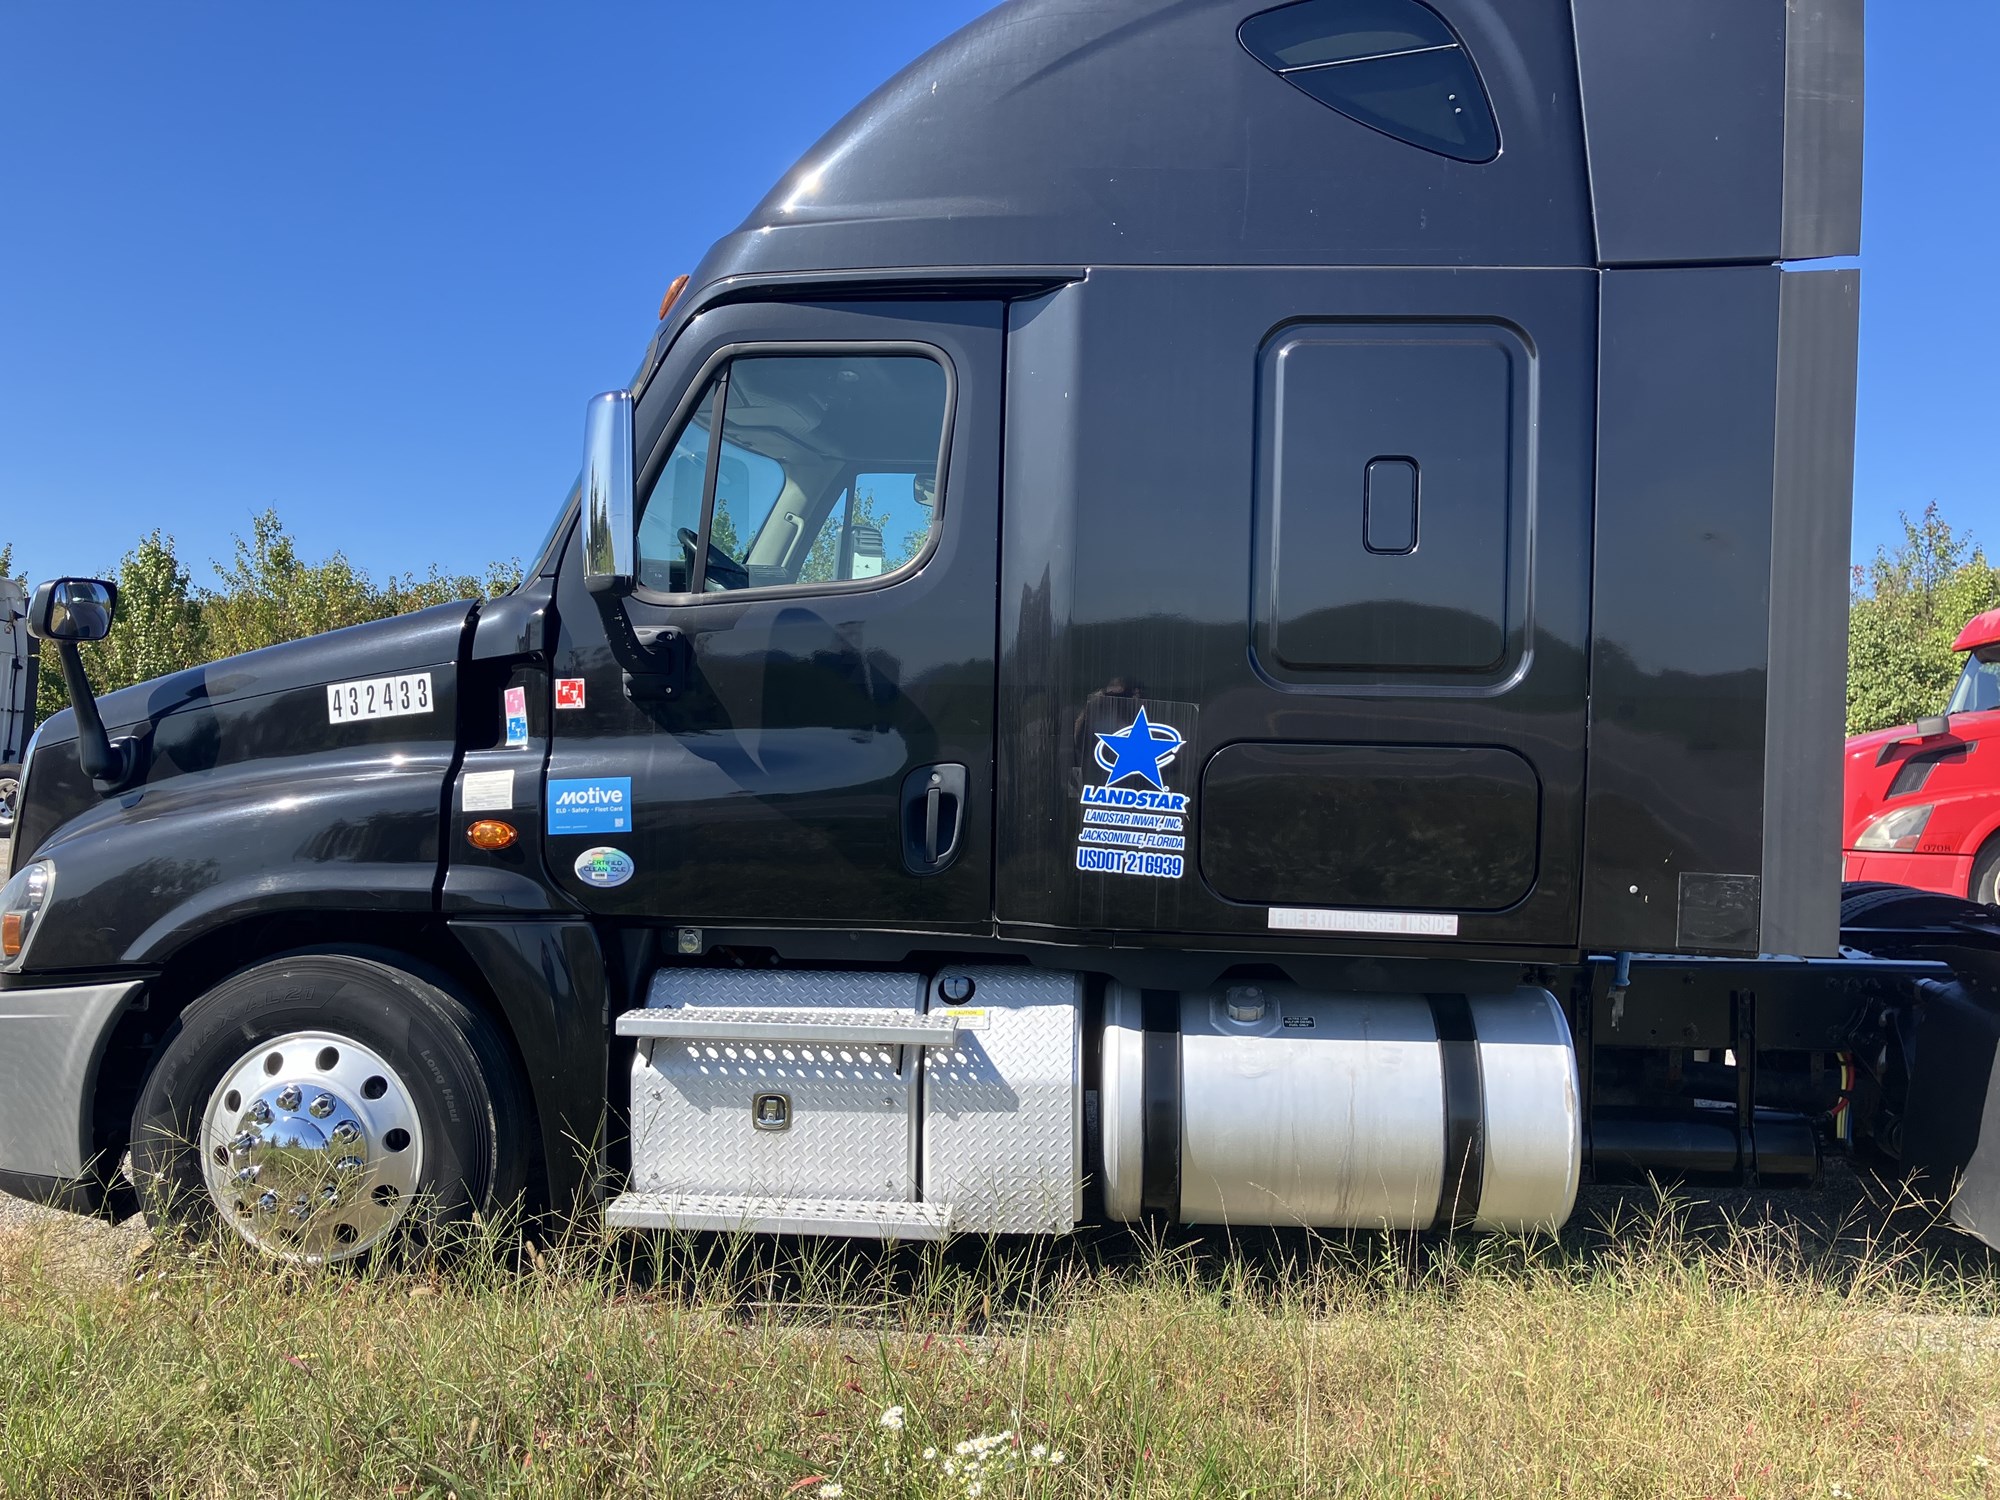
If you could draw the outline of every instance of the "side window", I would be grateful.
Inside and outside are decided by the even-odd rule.
[[[947,374],[937,359],[918,353],[741,355],[727,364],[681,432],[642,510],[638,546],[640,585],[662,593],[715,592],[746,588],[809,587],[889,575],[920,557],[937,527],[939,461],[949,416]],[[718,410],[720,423],[718,451],[709,451]]]
[[[713,381],[681,431],[641,513],[637,543],[637,569],[640,586],[660,592],[685,593],[690,587],[689,561],[692,556],[692,540],[700,533],[710,440],[721,383]]]
[[[1439,15],[1417,0],[1303,0],[1247,18],[1237,32],[1244,48],[1289,83],[1355,121],[1413,145],[1461,161],[1480,163],[1496,158],[1501,144],[1486,92],[1463,45]]]

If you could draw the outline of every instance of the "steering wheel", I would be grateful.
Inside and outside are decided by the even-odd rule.
[[[705,578],[717,580],[725,590],[748,587],[749,575],[746,567],[717,547],[711,538],[706,550]],[[677,535],[685,553],[691,579],[696,553],[702,544],[694,529],[683,527],[678,529]]]

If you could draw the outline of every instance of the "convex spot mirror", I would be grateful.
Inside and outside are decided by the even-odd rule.
[[[65,577],[43,583],[35,591],[28,614],[27,627],[33,637],[61,642],[89,642],[103,640],[111,631],[116,609],[117,587],[107,580]]]
[[[586,408],[585,450],[581,486],[582,533],[587,587],[596,593],[624,593],[631,588],[635,575],[636,533],[633,450],[633,404],[629,391],[613,391],[593,397]]]

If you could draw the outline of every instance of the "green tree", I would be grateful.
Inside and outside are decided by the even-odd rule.
[[[871,526],[884,532],[885,553],[882,572],[887,573],[902,567],[922,549],[930,534],[929,522],[912,529],[892,548],[886,533],[888,518],[871,489],[856,493],[852,516],[846,524]],[[838,506],[829,515],[816,537],[801,571],[799,581],[803,583],[833,581],[838,575],[842,512]]]
[[[11,578],[15,576],[13,570],[13,547],[11,543],[0,544],[0,578]]]
[[[118,604],[113,630],[106,641],[85,645],[81,651],[93,687],[103,693],[201,664],[211,657],[201,603],[188,573],[178,559],[173,539],[156,528],[124,555],[117,570]],[[45,647],[37,694],[37,717],[45,717],[67,705],[67,696],[52,648]]]
[[[1971,537],[1953,531],[1933,501],[1916,521],[1902,514],[1903,542],[1892,551],[1881,547],[1869,563],[1855,569],[1850,606],[1848,654],[1847,730],[1851,734],[1905,723],[1942,710],[1964,659],[1950,649],[1951,642],[1970,617],[2000,605],[2000,578]]]

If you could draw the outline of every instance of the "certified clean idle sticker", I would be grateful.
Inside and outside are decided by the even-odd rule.
[[[580,710],[586,707],[585,680],[581,678],[559,678],[555,684],[555,707],[559,710]]]
[[[327,685],[328,723],[336,723],[429,713],[433,707],[431,675],[427,673],[400,674]]]
[[[1168,788],[1168,774],[1187,742],[1180,731],[1168,723],[1153,721],[1142,704],[1130,722],[1114,732],[1095,734],[1090,756],[1105,779],[1098,785],[1086,780],[1081,788],[1082,821],[1074,860],[1079,871],[1179,880],[1184,875],[1189,796]]]
[[[618,887],[630,880],[635,869],[633,860],[621,850],[611,847],[593,847],[579,855],[574,864],[574,870],[578,878],[588,885],[600,888]]]
[[[551,779],[548,784],[547,831],[550,835],[625,832],[632,828],[632,798],[630,777],[580,779]]]
[[[503,702],[505,725],[505,748],[521,748],[526,746],[528,739],[528,727],[525,686],[515,686],[504,689]]]

